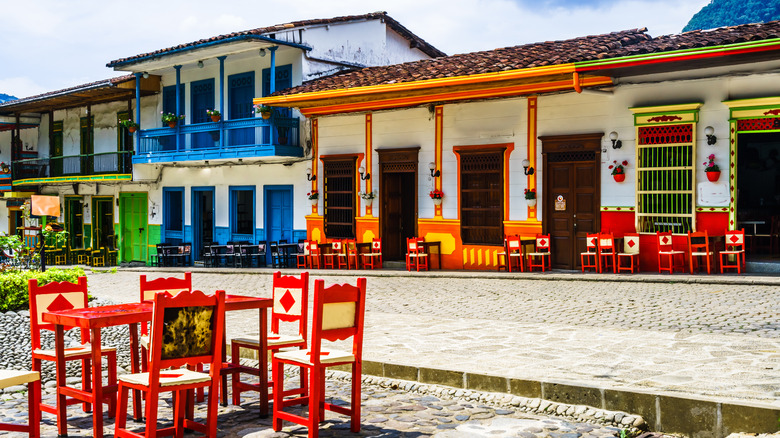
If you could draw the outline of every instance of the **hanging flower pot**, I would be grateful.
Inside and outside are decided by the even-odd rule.
[[[128,127],[127,129],[129,133],[133,133],[138,129],[135,127]]]
[[[213,122],[219,122],[221,119],[221,115],[214,115],[210,116]]]
[[[371,207],[373,203],[373,198],[368,198],[370,199],[364,199],[365,205],[369,207]]]
[[[534,199],[526,199],[526,202],[529,207],[535,207],[537,203],[537,201],[534,197]]]
[[[712,182],[717,182],[719,179],[721,172],[722,171],[708,171],[710,172],[705,172],[709,181]]]
[[[432,200],[435,206],[440,206],[442,203],[443,199],[441,198],[433,198]]]
[[[316,198],[312,199],[310,199],[311,204],[312,206],[316,206],[318,203],[318,199]]]
[[[172,122],[168,122],[168,126],[171,128],[175,128],[177,124],[177,122],[173,121]]]
[[[621,173],[617,174],[613,174],[613,177],[616,182],[623,182],[625,179],[625,175],[624,173]]]

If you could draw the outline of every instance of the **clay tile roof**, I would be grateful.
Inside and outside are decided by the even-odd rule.
[[[293,94],[383,84],[387,84],[497,72],[599,59],[601,55],[651,39],[646,28],[642,28],[559,41],[550,41],[431,59],[380,67],[371,67],[335,75],[304,83],[300,86],[281,91],[274,94]]]
[[[410,46],[418,48],[429,56],[434,57],[446,56],[446,54],[437,49],[413,33],[389,16],[385,11],[359,15],[343,16],[333,18],[304,20],[247,30],[216,36],[150,52],[119,59],[109,62],[106,66],[111,67],[119,64],[152,56],[157,56],[187,48],[237,37],[249,35],[265,35],[294,28],[321,25],[342,23],[352,21],[381,19],[391,28],[410,41]]]
[[[75,86],[60,90],[52,91],[41,94],[4,102],[0,104],[0,110],[3,107],[14,106],[22,104],[46,99],[58,96],[62,96],[81,91],[102,88],[110,88],[114,87],[118,84],[129,81],[135,80],[135,76],[131,74],[112,78]]]
[[[286,95],[348,88],[470,75],[577,62],[615,58],[627,56],[709,47],[780,38],[780,20],[761,24],[749,24],[706,30],[699,30],[653,38],[647,34],[646,28],[623,31],[600,35],[582,37],[561,41],[550,41],[451,56],[388,66],[373,67],[342,73],[308,82],[296,87],[279,91],[275,95]]]

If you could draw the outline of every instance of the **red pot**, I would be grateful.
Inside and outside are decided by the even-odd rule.
[[[614,174],[613,177],[616,182],[623,182],[625,179],[625,174],[623,173],[619,174]]]
[[[705,172],[709,181],[714,182],[718,181],[719,177],[720,177],[721,171],[708,171],[710,172]]]
[[[221,118],[221,115],[214,115],[210,116],[213,122],[219,122]]]
[[[168,122],[169,127],[171,128],[175,128],[177,123],[175,121],[173,122]]]
[[[137,128],[135,127],[129,127],[127,128],[129,132],[129,133],[133,133],[135,132]]]

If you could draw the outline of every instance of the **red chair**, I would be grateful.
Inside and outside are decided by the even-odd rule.
[[[174,295],[182,291],[192,291],[192,279],[191,272],[185,272],[184,278],[170,277],[157,278],[152,280],[147,280],[146,275],[140,275],[140,301],[153,301],[156,294],[160,292],[169,292]],[[142,371],[148,371],[148,359],[149,331],[147,323],[141,323],[141,334],[139,339],[139,343],[141,347],[141,367]]]
[[[362,253],[363,263],[364,268],[369,267],[373,270],[378,262],[378,267],[382,268],[383,264],[382,255],[382,242],[381,238],[374,238],[371,243],[371,253]]]
[[[121,375],[119,379],[119,404],[114,437],[136,437],[172,434],[180,438],[185,428],[197,431],[211,437],[216,437],[222,354],[224,343],[225,291],[218,291],[213,295],[206,295],[200,291],[183,291],[174,296],[167,292],[155,294],[154,301],[151,340],[150,346],[151,358],[148,372]],[[146,428],[143,433],[134,433],[126,428],[128,394],[131,389],[145,392],[145,414]],[[194,389],[208,387],[207,423],[197,423],[191,418],[186,418],[187,404],[190,400],[189,393]],[[157,430],[159,393],[174,392],[173,426]],[[191,370],[205,363],[209,364],[209,373]]]
[[[694,274],[694,263],[698,270],[700,258],[703,259],[702,264],[706,261],[707,274],[711,274],[711,264],[715,254],[710,250],[708,234],[705,230],[704,232],[688,232],[688,242],[689,270],[690,274]]]
[[[581,253],[581,268],[584,273],[586,268],[590,270],[592,268],[597,271],[599,270],[599,266],[598,262],[599,258],[598,249],[598,242],[599,234],[586,234],[586,251]]]
[[[673,248],[672,232],[657,232],[658,250],[658,270],[660,274],[663,271],[669,271],[671,276],[676,268],[684,272],[685,268],[685,251],[675,250]],[[676,266],[675,262],[676,256],[680,256],[680,264]],[[663,266],[664,259],[666,262],[666,267]]]
[[[425,253],[423,248],[420,244],[420,239],[416,237],[407,238],[407,245],[406,264],[407,270],[411,271],[413,264],[418,273],[421,266],[427,271],[429,268],[429,255]]]
[[[742,269],[746,268],[745,255],[745,238],[744,230],[730,230],[725,233],[725,250],[719,252],[721,274],[726,269],[736,269],[737,273],[741,273]],[[727,263],[732,256],[735,260],[735,264]]]
[[[623,241],[623,252],[617,254],[617,268],[618,272],[624,271],[628,271],[632,273],[639,272],[639,260],[640,248],[639,243],[640,239],[639,234],[625,234]],[[623,263],[624,259],[628,263]]]
[[[297,268],[311,268],[310,251],[309,247],[310,243],[307,239],[303,244],[303,252],[298,254],[297,255]]]
[[[511,236],[507,236],[504,241],[504,251],[497,254],[499,258],[499,270],[504,266],[508,272],[512,272],[513,264],[517,271],[524,272],[522,246],[520,237],[516,235]],[[503,263],[500,261],[503,257]]]
[[[614,236],[610,233],[603,233],[599,235],[598,243],[599,273],[602,273],[604,269],[609,269],[609,265],[612,267],[613,273],[617,273],[616,258],[616,251],[614,243]]]
[[[359,269],[359,256],[356,239],[349,239],[344,241],[344,247],[347,266],[347,270],[354,266],[354,269]]]
[[[354,434],[360,431],[362,361],[362,349],[366,288],[366,278],[357,278],[357,286],[345,284],[335,285],[325,288],[323,279],[315,280],[312,325],[311,344],[310,349],[279,352],[272,357],[272,371],[274,378],[273,430],[279,432],[284,420],[307,426],[309,438],[318,436],[318,424],[324,420],[324,410],[350,416],[351,430]],[[328,367],[350,365],[352,374],[350,407],[325,402],[325,371]],[[284,385],[284,365],[300,366],[307,369],[310,381],[309,395],[283,400],[282,389]],[[340,351],[322,347],[324,340],[332,342],[352,338],[352,351]],[[284,410],[284,408],[308,403],[308,418]]]
[[[36,371],[29,371],[7,370],[2,369],[0,372],[0,389],[4,389],[10,387],[20,385],[27,384],[28,410],[28,424],[22,424],[0,423],[0,430],[15,432],[27,432],[31,438],[40,437],[40,425],[41,417],[38,405],[41,399],[41,390],[40,373]]]
[[[335,240],[331,242],[331,251],[323,255],[324,263],[324,268],[329,268],[334,269],[339,266],[339,259],[343,252],[343,244],[341,240]]]
[[[528,253],[528,262],[529,272],[532,272],[534,267],[540,267],[543,273],[547,269],[551,270],[551,257],[550,239],[549,235],[543,235],[541,234],[536,236],[535,248],[534,252]],[[542,262],[540,263],[534,263],[536,259]]]
[[[315,241],[309,241],[309,267],[313,269],[315,268],[315,264],[317,269],[321,269],[322,255],[321,250],[319,247],[319,243]]]
[[[42,313],[50,311],[86,308],[88,298],[87,277],[79,277],[76,284],[68,282],[54,282],[39,286],[36,278],[28,280],[32,351],[32,371],[40,372],[43,360],[55,362],[57,367],[65,367],[65,364],[56,363],[56,350],[42,350],[41,345],[41,330],[54,330],[54,325],[42,321]],[[116,411],[116,397],[114,393],[117,384],[116,361],[116,348],[101,345],[102,355],[108,360],[108,382],[103,388],[103,400],[96,400],[92,391],[91,376],[91,354],[90,335],[87,330],[81,330],[81,346],[65,349],[65,361],[82,360],[82,389],[67,387],[58,388],[60,392],[68,396],[65,401],[65,406],[59,406],[59,397],[56,398],[58,405],[54,406],[46,404],[39,400],[40,411],[57,415],[64,414],[68,405],[83,403],[83,412],[88,412],[92,409],[102,410],[102,403],[108,403],[108,417],[113,417]],[[72,328],[66,326],[65,330]]]
[[[294,276],[283,276],[278,271],[273,274],[273,304],[271,316],[271,329],[267,339],[268,350],[274,353],[283,348],[306,348],[307,340],[308,293],[309,276],[307,272],[303,272],[299,278]],[[246,336],[239,338],[234,338],[231,342],[231,368],[233,393],[232,398],[234,405],[240,405],[240,393],[247,391],[268,391],[268,388],[261,388],[259,384],[244,383],[240,379],[240,373],[244,373],[259,376],[262,371],[257,368],[241,365],[239,361],[241,348],[253,350],[259,355],[268,353],[260,350],[260,341],[259,336]],[[291,323],[297,326],[297,335],[280,335],[280,322]],[[285,395],[292,394],[305,394],[307,386],[306,375],[302,368],[300,389],[285,391]],[[268,386],[272,387],[273,383],[268,381]]]

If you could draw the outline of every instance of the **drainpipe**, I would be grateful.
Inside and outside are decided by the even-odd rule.
[[[225,75],[224,62],[227,56],[219,56],[218,58],[220,65],[220,106],[219,110],[222,115],[220,123],[220,138],[219,145],[220,149],[224,148],[225,129],[223,123],[226,117],[224,110],[224,95]]]
[[[180,71],[182,67],[181,65],[175,65],[174,68],[176,71],[176,84],[175,88],[176,94],[176,115],[177,119],[176,128],[176,148],[177,152],[181,150],[180,140],[180,136],[179,134],[181,122],[178,118],[181,113],[180,103],[181,91],[180,89],[181,79]]]
[[[574,90],[578,93],[582,93],[582,89],[580,83],[579,77],[579,73],[575,71],[573,74],[573,86]]]
[[[140,95],[141,91],[140,82],[143,76],[143,72],[136,72],[135,75],[136,81],[135,86],[136,108],[135,123],[138,123],[140,125],[141,110],[140,101]],[[137,133],[134,133],[135,141],[135,148],[136,152],[140,151],[140,130],[137,130]]]

